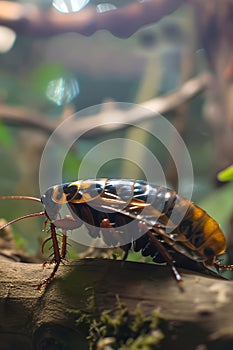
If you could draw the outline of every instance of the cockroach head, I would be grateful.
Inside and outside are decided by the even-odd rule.
[[[50,187],[43,195],[42,194],[41,201],[44,206],[46,215],[51,221],[56,219],[59,213],[61,206],[61,204],[57,203],[53,198],[54,191],[54,187]]]

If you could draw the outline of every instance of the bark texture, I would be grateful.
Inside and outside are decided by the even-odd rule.
[[[151,264],[126,262],[103,259],[79,259],[61,266],[53,282],[39,294],[37,287],[41,280],[49,275],[51,268],[43,270],[40,264],[13,262],[6,258],[1,258],[0,263],[1,276],[0,291],[0,313],[1,331],[0,335],[1,349],[7,350],[15,348],[20,349],[88,349],[85,332],[77,326],[75,314],[69,310],[78,310],[84,313],[90,311],[90,296],[93,296],[93,303],[96,317],[104,311],[112,309],[116,303],[117,298],[125,304],[132,315],[139,306],[144,315],[150,315],[155,308],[162,314],[161,329],[165,337],[161,344],[161,349],[199,349],[224,350],[233,348],[233,293],[232,282],[219,278],[185,270],[179,269],[184,279],[184,286],[183,291],[178,287],[168,267]]]

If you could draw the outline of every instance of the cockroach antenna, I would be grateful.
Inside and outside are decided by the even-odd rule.
[[[41,200],[40,199],[36,197],[26,196],[17,195],[14,195],[10,196],[0,196],[0,200],[29,200],[41,203]]]
[[[12,220],[1,226],[0,225],[0,230],[2,230],[8,226],[16,222],[20,221],[24,219],[31,218],[39,216],[44,216],[46,215],[44,211],[43,212],[39,212],[26,215],[22,216]],[[0,196],[0,200],[29,200],[41,203],[41,201],[40,199],[36,197],[26,196],[17,196],[11,195],[13,196]]]

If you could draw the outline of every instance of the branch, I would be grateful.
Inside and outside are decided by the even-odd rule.
[[[26,127],[30,127],[35,128],[49,134],[53,132],[58,125],[58,123],[51,121],[49,121],[49,117],[34,111],[27,108],[17,106],[17,107],[6,104],[0,103],[0,120],[7,124],[17,126]]]
[[[97,13],[95,7],[89,7],[77,13],[63,14],[51,9],[47,13],[35,5],[29,4],[22,4],[6,1],[0,1],[0,25],[4,25],[14,30],[19,35],[25,35],[41,37],[47,37],[51,35],[55,35],[68,32],[76,32],[84,35],[89,36],[101,29],[107,29],[114,35],[121,38],[127,38],[143,26],[154,23],[175,11],[179,6],[183,4],[184,0],[158,0],[148,1],[141,3],[133,3],[115,10],[102,13]]]
[[[184,279],[184,292],[179,289],[168,267],[151,264],[125,262],[101,259],[88,259],[78,260],[60,267],[57,275],[53,282],[41,294],[35,289],[41,280],[50,274],[50,269],[42,270],[41,265],[10,262],[0,258],[0,298],[2,307],[0,309],[1,331],[0,337],[1,347],[14,341],[17,349],[31,349],[31,344],[36,342],[36,349],[46,348],[49,342],[63,343],[63,348],[74,349],[66,346],[74,343],[77,348],[85,348],[85,336],[82,329],[76,328],[74,316],[67,311],[71,309],[81,310],[83,315],[90,313],[90,306],[88,302],[91,293],[94,299],[95,315],[100,315],[103,310],[111,310],[116,303],[116,295],[126,306],[130,314],[134,314],[138,305],[144,315],[150,315],[153,310],[159,309],[164,321],[163,331],[166,339],[174,338],[172,342],[172,348],[179,348],[178,344],[182,342],[184,349],[196,349],[198,344],[211,344],[211,350],[224,349],[221,346],[225,339],[232,339],[233,305],[233,293],[232,282],[180,269],[182,275]],[[77,347],[77,343],[83,341],[83,346]],[[18,344],[20,335],[23,345]],[[171,346],[162,347],[169,350]]]
[[[66,128],[66,132],[61,135],[61,138],[69,139],[78,132],[79,134],[83,132],[87,129],[87,125],[101,125],[105,121],[109,122],[106,126],[93,129],[91,133],[85,134],[82,137],[91,137],[96,136],[102,133],[120,129],[126,127],[125,123],[138,124],[143,121],[152,119],[156,117],[156,113],[166,113],[185,103],[208,87],[211,82],[211,75],[208,73],[204,73],[191,79],[183,84],[181,88],[170,94],[162,97],[158,97],[145,102],[135,107],[133,106],[130,110],[124,111],[117,108],[117,103],[113,103],[103,104],[103,107],[99,114],[94,115],[90,115],[86,117],[78,118],[75,123],[75,119],[70,127],[70,129]],[[16,107],[0,104],[0,119],[5,123],[15,125],[19,125],[23,127],[33,127],[50,134],[59,126],[60,121],[49,121],[49,116],[42,115],[26,108]]]

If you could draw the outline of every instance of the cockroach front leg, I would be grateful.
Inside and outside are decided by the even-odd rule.
[[[55,265],[52,272],[49,277],[42,281],[39,285],[37,289],[40,291],[41,291],[42,287],[48,285],[53,279],[57,271],[62,259],[62,255],[59,250],[59,247],[57,237],[56,228],[54,224],[52,222],[50,225],[51,237],[44,242],[42,246],[42,250],[44,247],[44,245],[50,238],[52,241],[54,256],[52,260],[55,264]],[[44,267],[47,263],[44,263],[43,266]],[[64,248],[62,246],[62,252]]]
[[[113,234],[112,235],[116,240],[118,243],[119,241],[120,247],[126,246],[125,245],[124,241],[121,235],[112,225],[109,219],[107,218],[105,219],[103,219],[100,224],[100,228],[107,229],[109,234]],[[101,233],[104,235],[104,232]]]
[[[53,279],[57,271],[62,260],[65,259],[67,251],[66,246],[67,248],[67,241],[66,230],[73,230],[71,229],[79,228],[82,224],[82,222],[75,219],[70,215],[66,215],[63,219],[59,219],[55,221],[50,223],[50,228],[51,236],[45,240],[43,244],[42,245],[42,253],[44,249],[44,245],[50,240],[52,240],[52,244],[54,256],[51,262],[55,264],[54,268],[50,276],[38,285],[38,290],[41,290],[43,286],[45,286],[49,284]],[[62,229],[62,242],[61,251],[60,251],[58,242],[57,238],[56,227]],[[44,263],[43,266],[44,268],[47,263]]]
[[[109,233],[113,235],[120,244],[120,248],[124,251],[124,256],[123,254],[122,260],[124,261],[127,259],[130,248],[131,247],[131,243],[125,243],[120,234],[112,225],[109,219],[105,218],[107,219],[103,219],[100,224],[100,228],[104,228],[109,230]]]
[[[82,226],[83,224],[83,222],[77,218],[75,218],[71,215],[67,215],[62,219],[60,219],[53,221],[53,223],[56,227],[67,231],[67,230],[71,230],[76,229]]]

